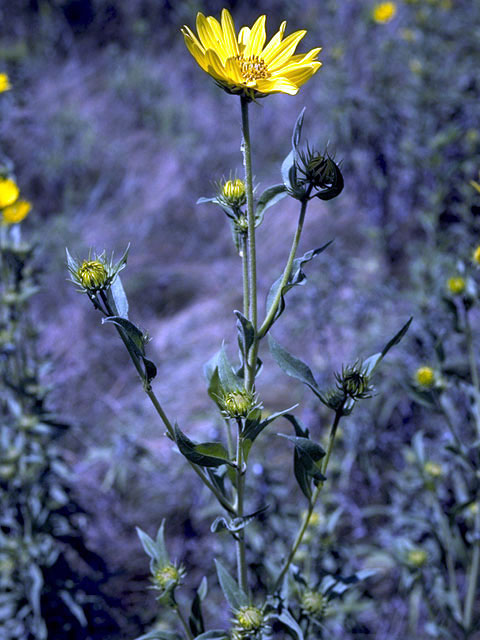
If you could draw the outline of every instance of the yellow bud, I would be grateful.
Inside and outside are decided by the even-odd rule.
[[[466,283],[463,277],[459,276],[448,278],[447,283],[447,288],[449,292],[453,295],[459,295],[463,293],[466,287]]]
[[[261,610],[253,606],[248,606],[242,607],[236,612],[235,622],[242,630],[249,631],[256,631],[260,629],[263,623],[264,616]]]
[[[478,245],[474,250],[472,256],[472,260],[475,264],[480,266],[480,245]]]
[[[27,216],[30,211],[32,206],[30,202],[17,200],[17,201],[10,205],[4,208],[2,212],[2,224],[6,225],[15,224],[20,222]]]
[[[103,288],[107,282],[108,276],[107,271],[104,264],[98,260],[84,260],[78,269],[76,275],[78,281],[85,289],[92,290],[98,290]]]
[[[425,366],[421,366],[423,367],[418,368],[415,374],[415,379],[418,385],[425,387],[431,387],[434,383],[435,379],[435,375],[434,371],[431,367]]]
[[[183,572],[174,565],[170,564],[164,567],[156,569],[153,576],[153,582],[158,588],[163,589],[168,586],[175,587],[180,583]]]
[[[302,597],[302,607],[304,611],[308,614],[313,616],[320,617],[324,614],[326,605],[325,597],[321,593],[311,590],[306,590]]]
[[[243,180],[237,178],[233,180],[229,180],[225,182],[222,188],[222,195],[226,202],[232,206],[239,206],[243,205],[246,201],[246,193],[245,184]]]
[[[424,466],[424,469],[425,473],[433,478],[437,478],[442,476],[443,474],[443,469],[441,465],[437,463],[431,461],[427,461]]]
[[[413,549],[408,552],[407,557],[407,563],[416,568],[421,568],[426,563],[427,559],[427,554],[425,550],[421,549]]]
[[[375,22],[382,24],[390,22],[396,14],[397,8],[395,2],[384,2],[376,5],[373,11],[373,18]]]
[[[221,400],[224,415],[230,418],[247,417],[250,411],[258,405],[254,394],[244,389],[228,392]]]
[[[16,183],[12,179],[6,178],[0,178],[0,209],[7,207],[12,204],[18,199],[19,193],[19,189]]]

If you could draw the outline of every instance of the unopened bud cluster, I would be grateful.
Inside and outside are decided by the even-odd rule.
[[[372,388],[370,384],[370,378],[363,368],[362,363],[356,361],[355,365],[343,367],[341,373],[336,373],[335,377],[337,381],[337,389],[343,393],[345,397],[348,397],[354,400],[362,399],[371,397]]]
[[[245,418],[249,415],[251,411],[260,407],[256,394],[245,389],[239,389],[225,394],[221,399],[221,406],[223,415],[228,418]]]
[[[265,619],[262,611],[258,608],[252,605],[242,607],[235,612],[235,616],[233,620],[234,624],[232,635],[232,640],[245,640],[249,638],[255,638],[263,628]]]
[[[422,549],[418,548],[416,549],[412,549],[408,552],[407,557],[407,563],[412,567],[417,569],[422,567],[426,564],[427,560],[427,552]]]
[[[91,290],[100,290],[105,288],[108,278],[108,273],[104,264],[98,260],[84,260],[78,269],[76,275],[82,287]]]
[[[303,592],[302,598],[301,605],[304,612],[308,615],[313,617],[320,618],[324,616],[327,603],[325,598],[323,594],[317,591],[308,589]]]
[[[153,577],[153,581],[155,588],[164,591],[173,589],[180,585],[185,572],[182,566],[177,567],[175,564],[169,564],[163,567],[158,567],[154,570]]]
[[[223,184],[221,196],[225,203],[234,208],[243,206],[246,202],[246,190],[244,181],[238,178],[234,179],[230,179]]]
[[[78,285],[80,291],[88,294],[94,298],[98,292],[107,290],[111,285],[119,272],[125,267],[127,258],[128,249],[117,263],[113,263],[113,254],[109,260],[106,257],[105,251],[100,254],[90,254],[87,258],[80,261],[73,259],[67,251],[68,268],[70,275],[70,279],[74,284]]]
[[[317,197],[323,200],[329,200],[339,195],[343,189],[344,185],[343,177],[339,167],[327,152],[321,153],[308,147],[307,149],[298,153],[298,157],[296,163],[296,167],[298,175],[297,182],[297,187],[303,187],[313,197]]]

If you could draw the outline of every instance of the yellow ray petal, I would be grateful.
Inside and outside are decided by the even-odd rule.
[[[311,63],[310,65],[306,66],[299,67],[288,70],[282,75],[282,79],[285,79],[289,81],[299,87],[301,86],[311,78],[321,66],[321,63]]]
[[[223,9],[221,19],[221,26],[226,50],[227,50],[228,57],[233,57],[239,54],[239,50],[237,40],[235,33],[235,29],[233,20],[231,14],[225,9]]]
[[[231,79],[231,85],[235,84],[240,85],[244,84],[244,80],[240,72],[237,61],[231,58],[226,61],[225,66],[225,70],[226,76]]]
[[[212,75],[216,80],[224,81],[228,79],[226,76],[225,69],[219,57],[216,52],[211,49],[208,49],[205,56],[208,67],[208,73]]]
[[[242,53],[244,49],[247,45],[250,35],[250,31],[251,31],[249,27],[243,26],[245,27],[242,27],[238,35],[238,41],[240,53]]]
[[[271,39],[267,45],[263,50],[261,56],[264,59],[270,55],[273,50],[277,48],[282,41],[286,26],[286,20],[280,26],[279,30]]]
[[[255,22],[251,30],[248,42],[243,53],[244,57],[247,58],[253,56],[258,56],[260,55],[266,39],[266,35],[265,26],[266,16],[262,15]]]
[[[288,64],[303,64],[308,63],[314,61],[320,52],[321,52],[322,48],[315,48],[305,54],[300,54],[294,55],[289,59]]]
[[[205,50],[203,46],[195,35],[188,26],[184,25],[182,29],[181,28],[181,32],[184,36],[185,40],[188,38],[189,39],[196,44],[198,48],[204,52]]]
[[[267,63],[270,70],[273,71],[278,68],[288,60],[293,54],[300,41],[306,34],[306,30],[301,30],[289,35],[278,47],[271,52],[267,58],[264,57],[265,62]]]
[[[269,93],[279,92],[284,93],[291,95],[295,95],[298,91],[298,87],[293,83],[287,79],[283,78],[278,78],[274,79],[262,79],[257,81],[257,88],[259,92],[268,94]]]
[[[222,55],[223,45],[219,43],[212,28],[207,19],[200,11],[197,15],[196,27],[198,35],[201,42],[205,49],[211,49],[216,50],[217,54],[226,57],[224,51]]]
[[[203,48],[200,44],[193,40],[188,36],[184,34],[185,43],[189,51],[201,68],[206,72],[208,66],[205,57],[205,52]]]
[[[211,31],[212,37],[217,45],[220,41],[220,43],[224,43],[224,39],[221,24],[213,17],[209,15],[206,19]]]

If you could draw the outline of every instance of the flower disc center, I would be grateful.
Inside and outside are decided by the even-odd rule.
[[[258,56],[254,55],[246,58],[241,54],[235,57],[238,62],[240,71],[240,72],[246,82],[250,82],[270,77],[270,73],[264,60]]]

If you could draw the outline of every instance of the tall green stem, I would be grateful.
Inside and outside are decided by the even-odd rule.
[[[238,423],[237,448],[236,463],[237,468],[236,473],[237,494],[236,509],[236,514],[240,519],[244,514],[244,502],[245,472],[243,468],[243,444],[241,436],[242,424],[240,419]],[[236,541],[237,563],[238,582],[245,593],[248,593],[248,587],[245,540],[245,532],[242,528],[237,534]]]
[[[302,203],[297,227],[286,266],[284,270],[282,279],[278,290],[265,319],[262,324],[258,332],[258,339],[262,338],[268,330],[277,311],[281,298],[283,289],[287,283],[291,273],[292,267],[302,232],[308,202],[307,197]]]
[[[309,523],[317,501],[321,491],[324,485],[324,481],[319,482],[313,494],[306,514],[305,515],[301,526],[286,560],[275,582],[273,590],[275,592],[280,586],[283,579],[301,544]],[[336,412],[334,421],[330,432],[329,441],[325,457],[323,461],[322,470],[322,474],[325,475],[333,448],[337,430],[342,414],[342,408]]]
[[[242,126],[243,142],[242,146],[244,158],[246,191],[247,207],[248,234],[247,238],[248,248],[248,276],[249,298],[249,319],[254,327],[255,337],[248,356],[246,371],[245,387],[249,391],[253,390],[254,383],[258,345],[258,340],[256,335],[257,329],[257,294],[256,261],[255,218],[253,196],[253,179],[250,135],[248,106],[250,101],[242,95],[241,100]]]
[[[174,608],[181,623],[185,632],[186,636],[188,640],[194,640],[194,638],[189,626],[177,603],[175,603],[175,607]]]
[[[144,389],[146,393],[166,428],[170,438],[175,442],[174,429],[154,392],[149,384],[145,384],[145,375],[140,360],[132,348],[124,332],[119,326],[115,325],[118,333],[122,340],[139,375],[144,384]],[[203,471],[203,470],[193,463],[188,461],[192,468],[202,481],[215,496],[219,502],[229,513],[234,514],[234,509],[230,503],[218,490],[211,482]],[[114,314],[109,304],[107,297],[104,292],[101,292],[101,297],[104,304],[107,316],[113,316]]]
[[[473,341],[472,331],[470,321],[468,309],[465,309],[464,319],[465,325],[465,335],[469,360],[472,383],[474,390],[474,405],[473,409],[477,433],[477,437],[480,437],[480,384]]]
[[[480,560],[480,542],[479,538],[480,534],[480,508],[475,515],[474,538],[473,544],[474,546],[472,560],[470,570],[468,577],[468,582],[463,621],[465,630],[468,632],[471,626],[477,588]]]

